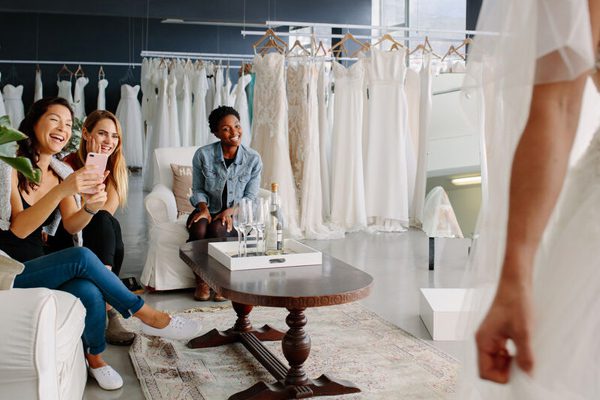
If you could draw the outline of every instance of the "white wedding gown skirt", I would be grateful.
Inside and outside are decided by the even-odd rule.
[[[143,125],[141,107],[137,97],[140,89],[140,85],[132,86],[125,84],[121,86],[121,98],[116,111],[116,115],[120,122],[123,130],[123,151],[128,167],[143,167],[144,163],[143,130]]]

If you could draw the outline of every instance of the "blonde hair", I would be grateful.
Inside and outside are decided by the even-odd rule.
[[[80,168],[84,165],[87,155],[87,142],[83,134],[85,132],[91,133],[98,122],[103,119],[109,119],[114,122],[119,139],[118,143],[114,151],[110,156],[107,163],[107,168],[110,172],[107,179],[109,185],[113,185],[119,198],[119,206],[123,207],[127,204],[128,182],[128,172],[124,156],[122,150],[122,144],[123,140],[122,129],[120,123],[115,115],[109,111],[103,110],[95,110],[86,117],[82,129],[82,136],[80,146],[78,152],[78,163]]]

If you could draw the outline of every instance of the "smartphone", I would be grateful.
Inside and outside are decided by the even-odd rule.
[[[103,174],[106,168],[108,158],[107,154],[98,153],[92,152],[88,152],[85,165],[88,166],[93,166],[98,174]],[[95,193],[91,189],[86,191],[82,191],[82,193],[91,194]]]

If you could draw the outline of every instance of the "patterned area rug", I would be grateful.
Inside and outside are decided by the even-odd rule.
[[[305,368],[310,377],[315,378],[326,372],[330,376],[351,381],[362,389],[361,393],[342,396],[325,397],[329,399],[443,399],[454,391],[458,368],[456,360],[421,340],[383,320],[357,303],[339,306],[312,308],[305,311],[308,321],[306,329],[311,337],[312,347]],[[208,349],[188,349],[185,342],[172,341],[139,335],[130,349],[130,356],[147,400],[157,400],[226,399],[233,394],[249,387],[259,381],[274,382],[273,378],[248,352],[241,343]],[[235,322],[235,314],[231,307],[213,309],[209,308],[193,310],[189,315],[202,321],[204,332],[216,327],[223,330],[230,327]],[[267,323],[281,330],[286,330],[285,321],[286,311],[278,308],[256,307],[249,316],[255,328]],[[284,362],[280,342],[265,342],[266,346]],[[125,321],[130,328],[139,332],[139,323],[134,319]]]

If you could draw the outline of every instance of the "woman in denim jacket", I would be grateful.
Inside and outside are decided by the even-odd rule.
[[[255,151],[242,144],[242,131],[238,113],[233,107],[221,106],[211,112],[209,119],[209,126],[212,133],[217,137],[219,141],[202,147],[197,150],[193,158],[193,173],[192,194],[189,200],[195,209],[187,220],[190,241],[211,238],[237,236],[232,221],[233,204],[244,198],[255,200],[258,196],[262,166],[260,155]],[[210,289],[206,283],[196,276],[197,286],[194,296],[196,300],[204,301],[210,299]],[[214,301],[221,301],[225,300],[222,296],[215,294]]]

